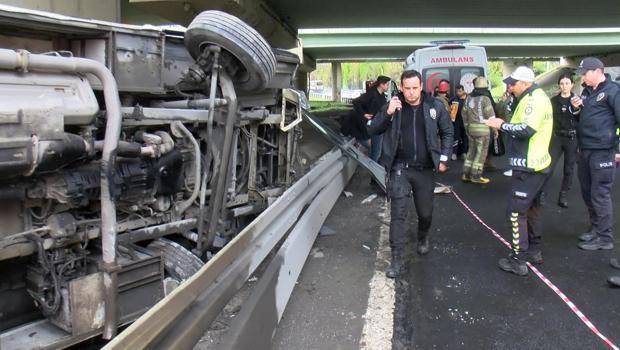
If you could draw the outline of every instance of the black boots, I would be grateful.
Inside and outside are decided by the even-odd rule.
[[[543,262],[542,252],[538,249],[533,248],[529,250],[521,252],[517,254],[513,251],[507,258],[503,258],[499,260],[498,264],[500,268],[504,271],[508,272],[513,273],[520,276],[526,276],[528,273],[527,261],[534,264],[542,264]]]
[[[402,251],[393,251],[391,260],[389,268],[386,271],[386,277],[393,279],[399,277],[403,271],[403,255]]]
[[[400,277],[403,273],[404,275],[407,262],[411,257],[411,246],[407,243],[405,247],[400,247],[396,249],[392,248],[392,256],[389,268],[386,271],[386,276],[389,278],[395,278]],[[417,252],[419,255],[423,255],[427,254],[430,250],[430,245],[428,237],[428,232],[418,232],[417,247]]]
[[[428,236],[426,236],[418,240],[417,253],[421,255],[423,255],[427,254],[430,250],[430,246]]]
[[[417,252],[419,255],[423,255],[427,254],[430,250],[430,246],[428,236],[428,232],[420,231],[418,231],[417,237],[418,239]]]
[[[559,194],[558,201],[558,206],[562,207],[563,208],[568,208],[568,204],[566,196],[566,192],[561,191]]]
[[[498,265],[502,270],[508,272],[513,273],[520,276],[527,276],[528,272],[528,268],[525,260],[522,260],[520,256],[516,254],[512,253],[506,258],[502,258],[499,260]]]
[[[543,259],[541,250],[537,249],[530,249],[530,250],[523,252],[520,253],[521,257],[521,259],[531,263],[537,264],[541,264],[543,263]]]

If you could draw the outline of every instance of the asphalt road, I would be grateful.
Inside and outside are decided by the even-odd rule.
[[[381,222],[376,214],[384,211],[385,202],[384,198],[379,197],[368,203],[360,204],[363,200],[374,193],[369,184],[370,175],[359,168],[345,190],[351,193],[352,197],[341,196],[327,218],[324,227],[328,227],[332,234],[318,237],[304,266],[299,279],[279,324],[273,342],[273,350],[306,349],[310,350],[320,349],[331,350],[358,349],[364,321],[363,317],[368,303],[369,291],[368,284],[375,271],[375,261],[379,229]]]
[[[605,349],[609,348],[573,311],[553,290],[531,271],[526,278],[506,273],[498,268],[497,261],[509,253],[509,249],[490,233],[491,228],[507,240],[510,233],[506,216],[510,179],[501,173],[507,167],[505,158],[492,158],[498,169],[484,173],[493,181],[486,185],[465,184],[460,181],[461,161],[452,161],[450,171],[438,177],[438,181],[453,186],[454,192],[490,229],[486,227],[452,194],[436,195],[434,219],[431,235],[431,252],[423,258],[412,253],[407,275],[395,282],[392,340],[392,349]],[[382,274],[386,261],[380,261],[378,236],[382,225],[380,212],[385,212],[389,204],[381,197],[367,205],[360,201],[374,191],[368,184],[369,174],[359,168],[347,189],[355,195],[351,198],[340,197],[325,224],[336,229],[336,235],[319,237],[315,243],[315,254],[309,257],[274,338],[274,349],[365,349],[362,332],[366,310],[371,302],[369,284],[373,275]],[[552,179],[542,212],[543,230],[543,264],[538,266],[539,271],[552,283],[613,343],[620,346],[620,288],[609,287],[606,280],[609,275],[620,273],[609,266],[609,258],[620,255],[620,242],[613,251],[588,252],[577,248],[577,236],[589,229],[586,209],[581,199],[578,180],[575,172],[572,189],[569,193],[569,208],[563,209],[556,204],[561,178],[561,163]],[[620,194],[616,185],[613,192],[613,201],[620,204]],[[620,217],[620,205],[615,205],[614,218]],[[415,214],[411,214],[411,228],[415,227]]]
[[[432,250],[426,257],[412,255],[407,276],[396,281],[392,349],[604,349],[608,348],[543,281],[531,272],[526,278],[506,273],[498,268],[497,261],[510,251],[462,205],[453,194],[436,195],[434,219],[431,235]],[[380,198],[367,205],[359,202],[373,191],[368,184],[368,174],[359,169],[347,189],[354,194],[353,199],[342,196],[327,219],[327,225],[336,230],[336,235],[317,238],[314,254],[309,257],[274,339],[274,349],[359,349],[370,280],[374,272],[373,262],[378,245],[377,238],[381,223],[376,214],[386,209],[386,202]],[[620,272],[609,267],[609,258],[620,255],[618,248],[612,251],[587,252],[577,248],[577,236],[588,228],[586,209],[581,200],[576,175],[569,196],[569,209],[562,209],[556,205],[560,176],[555,173],[542,215],[544,232],[542,245],[544,262],[538,269],[569,298],[597,328],[615,344],[620,344],[620,288],[612,288],[605,283],[608,275]],[[441,175],[438,180],[453,186],[455,193],[489,226],[507,239],[509,231],[505,215],[511,178],[503,176],[501,170],[486,172],[493,182],[486,185],[463,184],[459,179],[462,161],[454,161],[448,174]],[[497,166],[505,165],[503,159],[493,159]],[[613,197],[617,204],[620,196],[616,188]],[[615,214],[619,218],[620,205],[616,205]],[[415,213],[410,224],[415,228]],[[384,264],[376,273],[383,273]]]
[[[397,283],[395,321],[395,348],[434,349],[603,349],[608,348],[542,280],[530,272],[526,278],[502,272],[497,265],[498,259],[508,254],[509,250],[460,203],[453,194],[436,196],[432,241],[433,250],[428,256],[420,257],[414,254],[404,283]],[[538,269],[569,298],[602,333],[619,345],[620,339],[620,289],[608,287],[606,277],[615,272],[608,264],[610,257],[617,255],[619,250],[590,252],[577,249],[577,236],[588,229],[586,209],[581,200],[578,182],[576,176],[569,197],[569,209],[562,209],[556,205],[560,176],[560,170],[554,176],[541,217],[543,221],[543,263]],[[458,179],[461,162],[452,162],[452,172],[441,176],[441,181],[454,186],[454,192],[488,225],[509,241],[509,231],[505,214],[508,198],[510,178],[502,175],[501,171],[486,172],[493,182],[483,186],[463,183]],[[616,203],[620,197],[616,189],[613,196]],[[618,217],[620,206],[616,206],[614,214]]]

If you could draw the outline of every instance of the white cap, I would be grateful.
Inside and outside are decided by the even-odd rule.
[[[534,72],[529,68],[525,66],[518,66],[509,77],[503,80],[504,84],[513,85],[518,81],[533,82],[535,78]]]

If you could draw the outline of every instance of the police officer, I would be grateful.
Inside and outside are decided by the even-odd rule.
[[[513,93],[518,99],[510,124],[498,118],[489,119],[486,123],[490,127],[504,131],[509,137],[509,161],[513,172],[511,182],[511,195],[509,205],[509,219],[512,232],[512,252],[507,258],[499,259],[499,266],[502,270],[523,276],[527,275],[528,271],[526,262],[542,263],[542,253],[537,247],[541,240],[539,213],[542,188],[551,164],[551,158],[548,151],[552,132],[553,122],[551,102],[545,93],[534,82],[534,72],[529,68],[521,65],[509,77],[504,80],[504,83],[513,85]]]
[[[392,251],[392,258],[390,266],[386,273],[387,277],[392,278],[399,276],[403,268],[407,229],[406,224],[411,203],[410,199],[412,192],[418,219],[417,237],[418,241],[417,252],[422,255],[428,253],[430,248],[428,236],[432,220],[435,175],[437,171],[444,173],[447,169],[447,161],[452,149],[453,129],[449,115],[442,103],[423,91],[422,77],[419,72],[412,70],[403,72],[401,76],[401,94],[393,97],[389,102],[375,117],[369,125],[369,134],[383,133],[384,137],[382,151],[379,161],[389,173],[388,194],[391,201],[390,243]]]
[[[553,133],[550,146],[550,152],[552,159],[552,174],[562,154],[564,155],[563,176],[557,204],[561,207],[567,208],[568,204],[566,196],[571,187],[574,167],[576,160],[578,147],[576,126],[578,122],[576,112],[571,108],[570,101],[573,96],[572,89],[574,85],[574,81],[572,75],[567,73],[560,76],[558,83],[560,89],[560,93],[551,98],[553,110]]]
[[[588,210],[591,227],[590,231],[579,236],[579,248],[586,250],[608,250],[613,249],[613,226],[611,191],[614,180],[615,166],[614,156],[618,140],[616,129],[620,124],[620,86],[608,80],[604,74],[604,65],[600,60],[594,57],[587,57],[581,61],[578,70],[586,87],[583,91],[581,96],[576,96],[571,99],[571,105],[579,115],[577,134],[580,151],[578,163],[578,174],[583,199]]]

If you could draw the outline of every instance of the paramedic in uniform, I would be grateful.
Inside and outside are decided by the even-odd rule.
[[[417,237],[418,241],[417,252],[422,255],[428,253],[430,247],[428,237],[432,219],[435,178],[436,172],[445,172],[452,148],[453,128],[448,112],[442,103],[430,95],[423,92],[423,86],[421,74],[414,70],[403,71],[401,78],[401,94],[393,97],[389,102],[375,117],[369,125],[369,135],[383,133],[384,137],[382,151],[379,162],[387,170],[389,178],[387,189],[391,204],[390,243],[392,254],[391,264],[386,273],[387,277],[392,278],[398,277],[403,270],[407,238],[407,217],[410,209],[412,192],[418,219]]]
[[[620,86],[616,83],[608,80],[604,74],[604,65],[598,58],[589,57],[582,60],[578,69],[583,82],[586,86],[582,93],[581,97],[575,96],[571,101],[572,108],[579,113],[579,121],[577,127],[577,134],[580,151],[578,162],[578,175],[583,199],[588,210],[591,227],[590,231],[585,233],[580,236],[579,248],[586,250],[608,250],[613,249],[613,224],[611,191],[614,180],[615,166],[614,158],[618,139],[615,131],[620,124]]]
[[[508,136],[510,144],[508,148],[510,165],[513,171],[511,182],[511,195],[508,209],[510,225],[512,232],[512,251],[508,257],[499,260],[499,266],[502,270],[524,276],[528,273],[526,262],[542,263],[542,255],[537,246],[540,242],[541,237],[540,226],[540,197],[551,163],[551,158],[548,151],[553,127],[552,105],[546,94],[534,83],[534,72],[529,68],[521,65],[509,77],[504,80],[505,84],[514,85],[513,92],[518,99],[510,124],[498,118],[489,119],[485,122],[490,127],[504,131]]]

